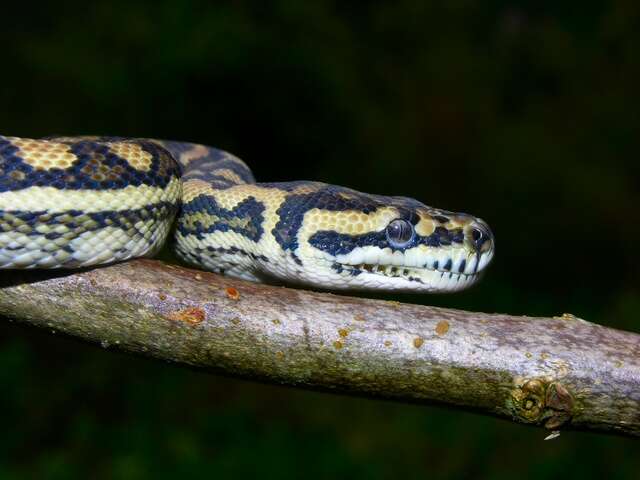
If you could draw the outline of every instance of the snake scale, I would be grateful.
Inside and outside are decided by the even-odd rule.
[[[256,183],[250,169],[241,160],[222,150],[191,143],[115,137],[53,137],[39,140],[0,136],[0,269],[75,268],[116,262],[156,253],[174,230],[176,252],[182,260],[199,268],[254,281],[275,281],[330,289],[391,290],[423,292],[457,291],[473,284],[490,261],[494,251],[493,235],[485,222],[470,215],[433,208],[409,198],[366,194],[348,188],[316,182]]]

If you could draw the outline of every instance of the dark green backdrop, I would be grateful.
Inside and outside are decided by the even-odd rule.
[[[21,136],[92,133],[191,140],[226,148],[247,160],[261,181],[315,179],[376,193],[410,195],[432,205],[477,214],[490,222],[497,238],[497,257],[484,281],[471,291],[451,296],[399,296],[397,300],[517,314],[554,315],[566,312],[617,328],[640,331],[638,222],[639,165],[640,6],[633,0],[606,2],[427,1],[363,2],[293,0],[208,2],[171,0],[144,3],[120,0],[51,2],[48,6],[19,1],[1,8],[0,133]],[[185,478],[197,474],[217,479],[248,475],[269,478],[558,478],[633,478],[640,470],[640,444],[627,439],[569,432],[552,442],[542,442],[545,432],[467,413],[299,391],[204,375],[108,351],[3,321],[0,327],[0,478]]]

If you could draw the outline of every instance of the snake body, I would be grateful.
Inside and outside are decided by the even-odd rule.
[[[156,253],[174,229],[176,252],[185,262],[207,270],[254,281],[275,280],[332,289],[366,289],[420,291],[456,291],[473,284],[490,261],[494,250],[493,235],[485,222],[469,215],[432,208],[410,198],[375,195],[317,182],[256,183],[248,166],[235,156],[218,149],[192,143],[113,137],[60,137],[35,140],[0,136],[0,269],[51,268],[76,268],[115,262]]]

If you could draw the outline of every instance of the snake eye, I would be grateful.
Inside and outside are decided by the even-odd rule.
[[[411,223],[405,220],[399,219],[395,219],[386,227],[386,237],[391,247],[398,248],[404,248],[414,239],[414,229]]]

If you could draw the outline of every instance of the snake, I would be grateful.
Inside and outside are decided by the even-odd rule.
[[[449,292],[461,290],[475,283],[492,259],[495,248],[494,236],[486,222],[471,215],[430,207],[412,198],[363,193],[346,187],[312,181],[257,183],[248,165],[227,151],[195,143],[137,138],[95,136],[26,138],[0,136],[0,269],[77,269],[155,255],[165,243],[172,243],[180,260],[194,267],[245,280],[335,290],[369,290],[419,292]]]

